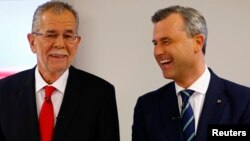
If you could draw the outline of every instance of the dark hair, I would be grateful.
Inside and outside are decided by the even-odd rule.
[[[32,27],[32,32],[35,32],[39,26],[40,23],[40,19],[42,15],[45,11],[52,10],[56,13],[60,14],[62,12],[65,10],[67,10],[71,12],[74,16],[76,21],[77,26],[76,27],[76,32],[78,31],[79,21],[78,13],[77,12],[72,6],[67,3],[58,1],[50,1],[48,2],[47,2],[39,6],[38,7],[35,12],[33,16]]]
[[[151,19],[154,24],[166,18],[170,15],[174,13],[177,13],[181,15],[183,19],[185,27],[185,30],[188,36],[193,37],[198,34],[203,34],[205,37],[205,39],[202,50],[204,55],[206,51],[206,49],[207,37],[208,33],[205,19],[200,12],[193,8],[187,7],[185,7],[177,5],[178,6],[172,6],[162,9],[158,10],[152,17],[152,19]]]

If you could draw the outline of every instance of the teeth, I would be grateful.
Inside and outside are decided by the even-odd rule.
[[[166,59],[168,60],[161,60],[160,63],[163,64],[168,63],[172,61],[171,59]]]

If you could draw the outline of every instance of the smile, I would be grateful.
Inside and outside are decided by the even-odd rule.
[[[161,59],[160,64],[164,65],[168,64],[172,62],[172,59],[165,59],[167,60],[162,60]]]

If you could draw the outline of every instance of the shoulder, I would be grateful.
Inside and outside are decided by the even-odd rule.
[[[154,102],[158,101],[162,99],[167,95],[169,94],[170,95],[173,93],[175,93],[175,86],[173,81],[153,91],[151,91],[143,95],[138,98],[138,101],[149,102]]]
[[[223,90],[231,93],[246,93],[250,94],[250,87],[245,86],[240,84],[224,78],[222,78],[218,76],[210,69],[211,75],[211,82],[212,84],[210,85],[216,85],[216,87],[223,88],[225,89]]]
[[[11,86],[20,85],[24,83],[24,82],[31,81],[31,79],[34,79],[34,68],[32,69],[30,69],[19,72],[9,76],[2,79],[0,79],[0,87],[5,86]]]
[[[222,91],[224,96],[228,98],[228,100],[229,100],[234,103],[234,102],[239,103],[246,103],[250,102],[250,87],[245,86],[227,79],[219,77],[212,72],[211,75],[211,81],[209,85],[210,85],[210,89],[218,90]]]
[[[111,83],[104,79],[98,76],[93,74],[76,68],[72,66],[71,66],[69,70],[69,81],[75,81],[73,82],[78,81],[80,83],[86,83],[86,81],[88,85],[96,86],[103,85],[113,87],[113,85]]]
[[[242,95],[246,96],[250,98],[250,87],[245,86],[238,83],[233,82],[229,80],[223,79],[222,79],[224,83],[225,89],[227,92],[228,93]]]

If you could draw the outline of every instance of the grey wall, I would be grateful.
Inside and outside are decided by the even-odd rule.
[[[131,140],[131,128],[133,120],[133,111],[137,98],[147,92],[156,89],[170,81],[163,78],[161,72],[154,59],[153,54],[153,46],[151,42],[152,36],[152,25],[150,19],[154,12],[160,8],[176,4],[194,7],[203,13],[207,21],[209,35],[208,36],[208,42],[206,58],[207,64],[210,67],[220,76],[231,80],[246,86],[250,86],[250,79],[249,75],[250,63],[249,65],[250,57],[249,37],[250,29],[250,1],[246,0],[188,0],[64,0],[72,4],[79,11],[80,19],[80,34],[83,39],[78,52],[74,65],[79,68],[100,76],[111,82],[116,88],[118,108],[120,124],[121,141],[127,141]]]

